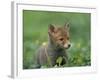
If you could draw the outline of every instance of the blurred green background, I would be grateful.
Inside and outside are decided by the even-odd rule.
[[[67,50],[68,54],[68,65],[67,63],[66,67],[85,66],[90,66],[91,64],[91,54],[90,50],[91,48],[90,33],[91,27],[90,29],[91,19],[91,14],[89,13],[83,13],[67,12],[59,12],[39,11],[23,10],[23,69],[29,69],[34,65],[35,61],[35,55],[36,51],[43,43],[48,41],[48,25],[51,24],[63,25],[67,22],[71,23],[70,24],[70,36],[71,44],[72,44],[71,48]]]

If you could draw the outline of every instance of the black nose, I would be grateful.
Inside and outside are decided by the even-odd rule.
[[[72,44],[68,44],[68,49],[71,45]]]

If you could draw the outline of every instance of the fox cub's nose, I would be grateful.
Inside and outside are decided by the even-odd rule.
[[[72,44],[68,44],[68,49],[71,45]]]
[[[67,43],[63,46],[67,49],[71,46],[70,42],[68,45]]]

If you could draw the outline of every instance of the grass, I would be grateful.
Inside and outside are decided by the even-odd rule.
[[[67,22],[71,23],[70,24],[70,38],[72,46],[71,48],[67,50],[68,54],[68,64],[64,65],[67,67],[82,66],[90,66],[91,64],[91,51],[90,53],[91,46],[90,41],[91,43],[90,32],[90,25],[91,15],[88,13],[82,13],[60,12],[56,12],[40,11],[35,11],[27,10],[23,10],[23,41],[23,68],[26,69],[30,69],[35,62],[35,55],[36,51],[43,43],[48,41],[48,25],[51,24],[63,25]]]

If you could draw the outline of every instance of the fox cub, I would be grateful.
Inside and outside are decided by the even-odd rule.
[[[39,49],[37,53],[37,62],[38,68],[39,68],[44,65],[48,65],[50,67],[55,67],[53,66],[58,65],[57,60],[60,56],[61,57],[61,61],[60,65],[62,66],[67,63],[67,58],[68,60],[66,50],[67,49],[72,45],[70,45],[69,34],[69,24],[67,23],[63,26],[58,26],[50,24],[48,30],[48,35],[49,37],[48,44],[40,46],[42,47],[40,48]]]

